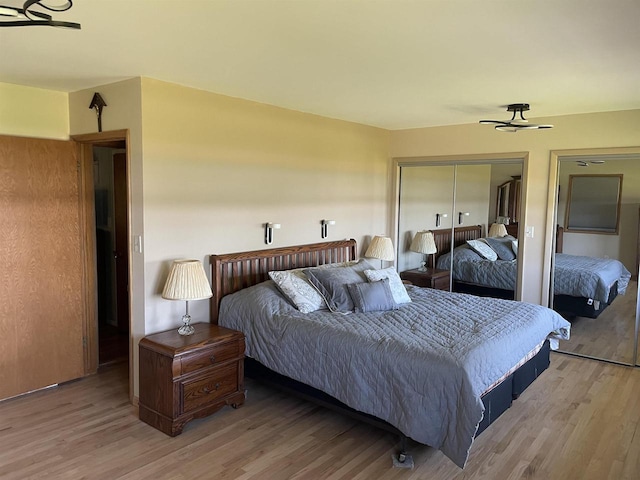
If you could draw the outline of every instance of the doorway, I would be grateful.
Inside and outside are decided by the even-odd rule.
[[[97,314],[98,326],[98,363],[100,367],[128,361],[129,353],[129,290],[127,241],[129,237],[128,228],[126,146],[123,141],[121,147],[93,145],[93,176],[95,207],[96,261],[98,310]]]
[[[73,140],[81,145],[81,172],[86,222],[84,227],[86,248],[91,252],[95,269],[86,275],[87,290],[95,293],[95,299],[87,307],[85,330],[86,343],[85,354],[85,373],[95,373],[99,367],[115,363],[128,366],[120,370],[129,376],[129,398],[133,399],[133,372],[130,305],[131,299],[131,276],[130,219],[129,134],[128,130],[113,131],[71,136]]]

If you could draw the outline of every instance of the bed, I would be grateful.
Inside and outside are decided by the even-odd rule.
[[[398,434],[439,449],[461,468],[465,465],[474,438],[500,415],[549,364],[549,349],[560,339],[568,339],[570,324],[552,310],[531,304],[404,286],[409,302],[397,303],[395,308],[345,314],[322,309],[305,313],[294,306],[268,273],[324,266],[325,275],[361,274],[369,275],[390,274],[387,269],[374,270],[356,258],[356,241],[347,240],[307,245],[211,256],[213,295],[211,303],[211,321],[245,333],[247,349],[246,372],[278,384]],[[376,289],[387,281],[369,282]]]
[[[479,225],[466,228],[456,236],[452,269],[451,264],[450,244],[451,230],[436,230],[434,235],[442,246],[435,262],[437,268],[451,270],[454,282],[454,291],[501,298],[514,298],[514,287],[517,276],[517,244],[512,236],[485,239],[496,253],[497,259],[483,252],[482,227]],[[554,310],[570,317],[578,316],[596,318],[611,304],[618,294],[624,294],[631,277],[630,273],[619,260],[556,253],[554,259]]]

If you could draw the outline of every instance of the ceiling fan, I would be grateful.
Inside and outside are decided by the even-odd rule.
[[[590,163],[591,164],[599,165],[605,163],[605,160],[587,160],[589,161],[581,160],[576,160],[577,165],[583,167],[588,167]]]
[[[507,106],[507,112],[513,112],[510,120],[503,121],[499,120],[480,120],[479,124],[492,124],[496,130],[506,132],[515,133],[520,130],[547,129],[553,128],[553,125],[544,125],[529,123],[524,117],[524,112],[529,111],[530,107],[528,103],[514,103]]]

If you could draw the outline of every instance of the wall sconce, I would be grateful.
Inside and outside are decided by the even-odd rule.
[[[463,217],[465,216],[469,216],[470,214],[470,212],[459,212],[458,215],[458,221],[459,225],[463,224]]]
[[[436,213],[436,227],[440,226],[441,218],[447,218],[448,216],[448,214],[444,213]]]
[[[268,245],[272,244],[273,240],[273,230],[275,229],[279,229],[281,228],[281,224],[268,222],[264,224],[265,228],[265,244],[269,244]]]
[[[321,238],[325,239],[328,235],[328,226],[331,225],[335,225],[336,222],[333,220],[321,220]]]

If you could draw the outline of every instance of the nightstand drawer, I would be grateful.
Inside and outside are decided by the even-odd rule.
[[[450,279],[449,275],[445,275],[447,276],[437,277],[432,279],[432,283],[433,287],[431,288],[442,290],[449,290],[450,284]]]
[[[225,396],[238,390],[238,368],[237,364],[231,364],[213,371],[207,377],[180,384],[183,392],[183,412],[187,412],[210,404],[217,399]]]
[[[234,342],[213,346],[209,349],[203,352],[199,352],[195,354],[184,356],[181,360],[181,370],[182,374],[200,370],[225,361],[235,359],[244,354],[244,347],[243,342],[234,341]]]

